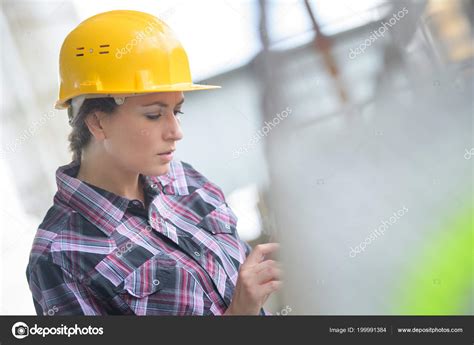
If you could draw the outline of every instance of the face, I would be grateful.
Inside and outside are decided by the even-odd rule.
[[[163,175],[168,172],[170,163],[177,147],[177,141],[181,140],[183,136],[180,125],[179,117],[184,99],[183,92],[163,92],[137,96],[127,97],[124,103],[118,107],[113,115],[100,114],[100,121],[103,133],[103,148],[112,159],[125,169],[133,172],[151,176]]]

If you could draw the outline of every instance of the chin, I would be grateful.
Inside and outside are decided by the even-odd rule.
[[[144,172],[144,175],[151,176],[157,176],[164,175],[168,173],[170,169],[170,163],[166,163],[164,164],[159,164],[158,166],[148,169],[147,168]]]

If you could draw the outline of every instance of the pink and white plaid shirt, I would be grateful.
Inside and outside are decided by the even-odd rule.
[[[249,245],[240,239],[236,230],[237,218],[226,202],[222,190],[186,163],[172,160],[169,173],[162,176],[140,176],[145,185],[146,205],[138,200],[130,200],[76,179],[80,164],[75,162],[59,168],[56,173],[58,190],[54,198],[54,204],[48,211],[35,236],[27,269],[27,277],[38,315],[97,315],[114,314],[137,315],[222,315],[230,305],[238,274],[238,269],[250,251]],[[262,308],[260,315],[266,314]]]

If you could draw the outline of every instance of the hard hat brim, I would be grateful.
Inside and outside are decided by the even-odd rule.
[[[216,89],[221,88],[221,86],[213,85],[201,84],[185,83],[180,84],[176,84],[163,86],[157,86],[147,90],[141,90],[138,92],[123,91],[109,92],[105,93],[102,91],[93,92],[89,92],[86,94],[98,97],[130,96],[143,95],[152,93],[167,92],[177,92],[181,91],[183,92]],[[55,109],[66,109],[69,105],[69,101],[73,98],[84,94],[82,93],[77,93],[66,98],[57,100],[55,104]]]

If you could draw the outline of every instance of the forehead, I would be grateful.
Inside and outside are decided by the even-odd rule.
[[[126,104],[127,103],[131,105],[141,106],[156,105],[173,107],[180,103],[184,100],[183,92],[179,91],[180,92],[160,92],[142,95],[127,98]]]

